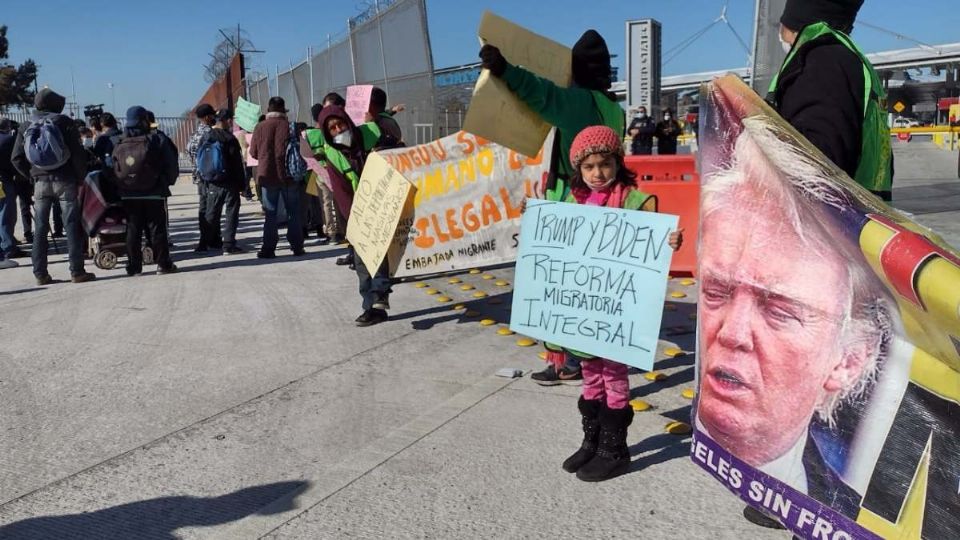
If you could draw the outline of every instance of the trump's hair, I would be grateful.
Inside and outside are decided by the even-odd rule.
[[[837,261],[846,270],[847,298],[840,298],[842,313],[839,330],[841,355],[856,347],[867,353],[860,375],[844,383],[839,391],[828,394],[817,404],[816,415],[827,424],[834,427],[836,413],[843,404],[860,398],[876,379],[898,325],[896,304],[890,293],[871,268],[855,240],[842,229],[843,225],[836,220],[839,211],[850,210],[853,199],[833,178],[842,173],[833,165],[817,159],[804,144],[787,144],[797,140],[766,118],[756,117],[743,120],[744,131],[738,136],[729,162],[722,169],[706,175],[702,189],[702,209],[704,220],[725,206],[749,212],[751,207],[782,208],[783,222],[800,240],[803,246],[824,258]]]

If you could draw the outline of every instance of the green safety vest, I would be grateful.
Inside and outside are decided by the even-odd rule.
[[[803,46],[808,43],[825,35],[830,35],[859,57],[863,66],[864,86],[864,102],[861,153],[854,179],[858,184],[871,191],[890,191],[892,187],[892,173],[891,162],[892,152],[889,129],[886,119],[887,115],[886,96],[882,83],[873,67],[865,56],[847,35],[831,28],[828,24],[821,22],[806,27],[802,30],[781,68],[771,82],[769,92],[771,97],[776,94],[781,76]]]

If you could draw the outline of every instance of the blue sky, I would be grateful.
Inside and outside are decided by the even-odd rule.
[[[71,70],[80,103],[105,103],[109,110],[114,102],[106,83],[113,82],[117,109],[122,111],[131,104],[143,104],[163,115],[177,115],[195,104],[207,87],[202,69],[219,36],[217,28],[240,25],[248,31],[254,44],[267,52],[253,57],[251,64],[262,69],[302,61],[307,47],[325,44],[327,34],[343,34],[348,17],[358,14],[362,1],[300,0],[167,0],[160,2],[46,0],[43,10],[28,2],[7,1],[0,22],[9,26],[11,61],[18,62],[30,56],[41,65],[39,83],[71,95]],[[435,67],[441,68],[473,62],[478,51],[476,28],[485,8],[560,42],[571,45],[586,28],[595,28],[606,37],[611,52],[620,56],[614,63],[622,65],[624,45],[624,20],[651,17],[663,24],[663,47],[665,51],[713,21],[720,13],[723,0],[552,0],[541,2],[510,0],[426,0]],[[960,41],[960,0],[867,0],[859,18],[931,44]],[[746,65],[746,55],[728,29],[718,25],[664,69],[669,74],[731,68]],[[860,26],[853,36],[867,52],[912,47],[916,44]],[[727,16],[744,39],[751,40],[753,0],[731,0]]]

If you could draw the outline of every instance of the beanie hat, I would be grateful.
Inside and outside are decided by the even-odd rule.
[[[572,72],[574,82],[582,88],[601,91],[607,91],[611,84],[611,62],[609,50],[602,36],[596,31],[591,29],[584,33],[574,46],[572,50]]]
[[[575,138],[570,148],[570,161],[574,169],[579,169],[581,163],[592,154],[605,153],[623,156],[623,145],[621,139],[611,127],[601,125],[584,128]]]
[[[831,28],[848,33],[851,29],[864,0],[787,0],[780,22],[789,29],[799,32],[806,26],[820,22],[826,22]]]

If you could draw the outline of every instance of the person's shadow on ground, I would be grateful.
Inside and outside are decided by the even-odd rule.
[[[208,527],[236,521],[250,515],[260,513],[267,515],[281,513],[296,508],[295,500],[310,484],[304,481],[288,481],[246,488],[221,496],[208,498],[183,496],[163,497],[125,504],[86,513],[30,518],[0,527],[0,538],[14,540],[47,540],[55,538],[76,538],[174,540],[178,538],[174,533],[178,529],[188,527]],[[289,503],[264,508],[281,499]]]

